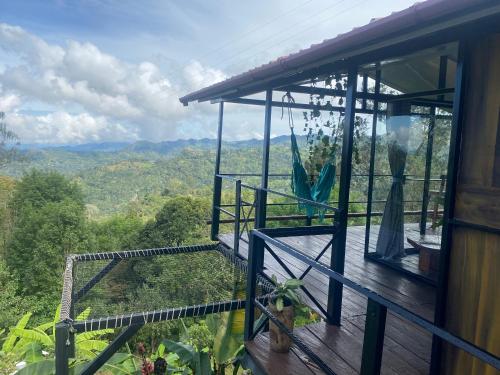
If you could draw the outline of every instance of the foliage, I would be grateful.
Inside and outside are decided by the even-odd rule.
[[[85,221],[84,214],[83,197],[79,189],[76,185],[57,173],[48,173],[33,171],[22,179],[16,186],[10,205],[13,212],[14,222],[12,234],[8,241],[5,261],[11,273],[19,282],[19,292],[26,296],[32,296],[38,299],[33,311],[47,315],[56,307],[59,299],[62,280],[60,276],[63,270],[65,255],[78,252],[84,249],[92,248]]]
[[[275,305],[278,311],[282,311],[287,304],[298,305],[300,304],[300,300],[299,296],[296,291],[298,289],[303,285],[303,281],[298,279],[288,279],[283,283],[279,283],[276,276],[272,274],[272,279],[274,284],[276,285],[276,289],[273,293],[273,298],[272,300]]]
[[[28,310],[35,301],[31,298],[24,297],[18,294],[18,280],[11,275],[4,261],[0,258],[0,283],[2,290],[0,294],[0,329],[9,327],[13,325],[21,314],[21,312]]]
[[[147,223],[139,236],[139,241],[142,247],[147,247],[177,246],[183,244],[203,241],[206,233],[206,218],[209,212],[209,201],[206,199],[188,196],[180,196],[169,199],[156,215],[155,219]]]
[[[193,374],[200,375],[208,375],[212,374],[212,370],[210,362],[209,354],[207,349],[198,350],[194,347],[190,345],[172,341],[165,338],[162,343],[167,351],[174,353],[178,356],[178,363],[179,367],[186,366],[192,370]]]
[[[54,366],[53,360],[50,358],[54,355],[55,347],[55,325],[59,321],[60,305],[56,310],[53,320],[28,328],[28,324],[32,316],[31,312],[24,314],[15,326],[11,327],[4,338],[0,353],[0,362],[4,361],[12,363],[22,361],[26,363],[26,367],[18,373],[35,374],[41,374],[52,373]],[[104,337],[115,332],[111,329],[105,329],[76,335],[75,342],[78,361],[74,365],[93,358],[102,350],[107,346],[108,342]],[[77,320],[84,320],[90,313],[90,308],[88,308],[77,317]]]
[[[303,117],[305,122],[303,130],[306,134],[306,139],[308,151],[308,157],[304,162],[304,166],[309,176],[311,185],[315,184],[315,179],[323,167],[328,162],[337,164],[337,157],[340,153],[343,134],[344,120],[344,111],[335,111],[332,107],[337,106],[343,107],[344,103],[344,98],[339,95],[335,95],[327,96],[323,94],[316,95],[311,93],[309,102],[314,108],[309,111],[303,111]],[[360,164],[360,158],[359,141],[365,133],[367,128],[367,120],[360,116],[355,116],[354,127],[354,160]],[[324,88],[333,89],[340,91],[347,88],[347,78],[339,74],[329,76],[323,81]],[[320,107],[327,109],[331,108],[326,116]],[[310,84],[315,88],[320,82],[314,81]]]
[[[14,160],[19,156],[15,147],[18,137],[15,133],[7,128],[7,124],[5,122],[5,113],[0,111],[0,167],[5,165],[10,162]]]

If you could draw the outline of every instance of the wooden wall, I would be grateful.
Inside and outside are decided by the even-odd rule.
[[[477,40],[472,47],[465,94],[462,141],[457,189],[455,201],[455,218],[472,223],[500,229],[500,34],[494,34],[489,37]],[[450,257],[450,268],[446,314],[446,327],[454,333],[500,357],[500,235],[488,232],[466,228],[454,227]],[[444,374],[498,374],[499,372],[461,351],[448,345],[444,352]]]

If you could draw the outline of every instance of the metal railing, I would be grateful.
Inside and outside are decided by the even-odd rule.
[[[318,219],[320,215],[309,216],[302,214],[268,215],[267,207],[278,207],[295,206],[299,203],[315,206],[326,211],[322,217],[324,219],[335,219],[337,208],[333,207],[339,202],[335,201],[324,204],[312,201],[270,189],[262,189],[243,182],[239,177],[259,177],[259,174],[251,173],[226,173],[215,175],[212,217],[207,223],[212,226],[212,240],[218,240],[220,224],[234,224],[234,249],[238,252],[239,244],[238,239],[248,242],[243,236],[250,227],[250,223],[256,222],[256,228],[264,227],[266,222],[295,221],[303,221],[310,225],[312,219]],[[234,204],[221,203],[223,180],[234,182]],[[383,211],[367,211],[365,212],[348,212],[347,218],[382,217]],[[267,202],[267,198],[257,203],[259,189],[262,195],[273,194],[283,198],[287,198],[295,202]],[[365,201],[358,200],[349,202],[349,204],[383,204],[387,200],[379,200]],[[422,216],[422,210],[404,210],[404,216]],[[254,198],[249,201],[244,199],[242,193],[243,189],[251,190]],[[415,175],[405,175],[405,181],[424,181]],[[269,177],[290,178],[291,174],[269,174]],[[404,204],[420,204],[423,200],[403,200]],[[374,177],[392,177],[392,175],[378,174]],[[367,177],[367,174],[356,174],[352,177]],[[441,178],[431,178],[431,182],[440,182]],[[436,214],[435,210],[431,210],[424,216]],[[229,218],[220,218],[221,213]],[[259,217],[258,212],[266,216]]]
[[[252,340],[263,326],[262,324],[254,330],[254,310],[257,308],[291,338],[294,343],[322,370],[327,374],[335,374],[335,372],[303,342],[282,324],[276,318],[269,309],[256,298],[255,287],[257,278],[263,271],[258,261],[263,258],[263,253],[267,250],[277,261],[279,258],[269,245],[277,248],[288,255],[308,265],[308,270],[313,269],[360,294],[368,299],[361,359],[361,374],[379,374],[381,368],[387,310],[407,321],[414,323],[431,334],[479,359],[500,371],[500,358],[438,326],[417,314],[357,283],[314,258],[300,251],[277,238],[287,236],[288,229],[274,228],[272,229],[255,229],[251,231],[248,261],[247,298],[245,329],[245,341]],[[283,260],[278,261],[283,266]]]
[[[334,220],[338,211],[336,207],[291,195],[268,188],[259,188],[245,183],[229,174],[219,174],[215,176],[214,193],[214,202],[212,216],[212,240],[218,239],[219,229],[219,224],[224,223],[233,223],[234,227],[234,234],[233,249],[237,254],[239,251],[239,241],[248,242],[243,235],[245,233],[249,236],[250,223],[254,223],[256,228],[262,228],[266,226],[266,221],[306,220],[306,226],[311,224],[311,218],[306,215],[293,215],[271,216],[267,216],[267,207],[274,206],[285,206],[301,204],[312,206],[325,211],[323,217]],[[222,180],[227,180],[235,183],[235,204],[221,204],[221,200]],[[283,198],[287,198],[295,201],[295,203],[267,203],[267,194],[275,195]],[[253,201],[248,201],[243,198],[242,193],[242,189],[247,189],[253,191]],[[220,219],[221,213],[232,218],[228,220]],[[227,210],[231,207],[234,207],[234,212]],[[315,218],[319,217],[319,214],[312,217]],[[329,214],[326,212],[334,212]]]

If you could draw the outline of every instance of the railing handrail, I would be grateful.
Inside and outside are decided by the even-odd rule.
[[[234,177],[238,176],[245,177],[261,177],[262,175],[258,173],[220,173],[216,176],[225,177]],[[418,181],[423,180],[423,176],[412,174],[404,174],[403,176],[409,181]],[[270,173],[267,177],[291,177],[292,175],[288,173],[273,173],[275,174]],[[442,180],[444,175],[440,175],[438,176],[431,176],[429,181],[433,181],[437,182]],[[394,177],[390,174],[373,174],[374,177],[384,177],[391,178]],[[351,177],[369,177],[369,174],[352,174]],[[336,174],[336,177],[340,177],[340,174]],[[320,176],[318,174],[314,176]]]
[[[493,354],[467,341],[436,325],[430,321],[415,313],[363,286],[344,276],[344,275],[334,271],[329,267],[315,260],[306,254],[279,240],[271,237],[264,233],[266,230],[255,229],[251,231],[251,236],[255,235],[265,242],[272,244],[288,254],[307,264],[318,271],[355,291],[391,311],[404,319],[416,324],[432,334],[478,358],[497,369],[500,369],[500,358]]]
[[[218,174],[217,173],[216,177],[236,182],[240,181],[242,187],[250,189],[256,191],[258,190],[273,194],[287,198],[293,199],[301,203],[313,206],[327,210],[335,212],[339,212],[338,208],[325,204],[302,198],[277,191],[269,188],[257,187],[242,183],[241,180],[236,179],[230,176]]]

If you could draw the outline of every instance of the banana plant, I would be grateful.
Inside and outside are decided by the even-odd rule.
[[[210,357],[207,349],[198,350],[190,345],[165,339],[161,342],[165,350],[170,353],[174,353],[178,358],[178,363],[173,363],[168,365],[175,365],[179,370],[184,366],[189,368],[193,374],[200,375],[212,375],[213,373],[210,362]],[[182,371],[183,374],[189,372]],[[174,373],[182,373],[176,371]]]
[[[59,321],[60,305],[56,310],[52,321],[41,324],[37,326],[28,328],[28,324],[32,314],[31,312],[26,313],[18,322],[14,327],[10,328],[1,348],[3,355],[12,355],[16,360],[26,362],[27,368],[31,368],[34,372],[35,367],[39,369],[33,373],[45,373],[43,369],[50,367],[51,360],[46,358],[55,352],[55,325]],[[101,330],[77,334],[75,340],[77,351],[77,357],[81,360],[87,360],[93,358],[108,345],[108,341],[102,338],[103,335],[114,333],[112,329]],[[77,316],[77,320],[83,320],[87,319],[91,311],[89,307]]]

